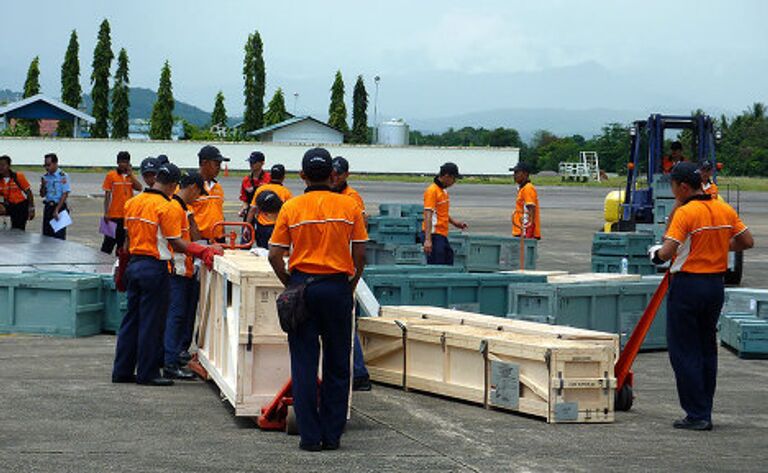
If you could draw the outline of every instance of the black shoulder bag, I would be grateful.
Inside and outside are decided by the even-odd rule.
[[[309,316],[309,312],[306,305],[305,296],[306,287],[312,281],[287,287],[284,290],[278,297],[276,303],[280,325],[282,330],[288,334],[295,333],[300,326],[305,323]]]

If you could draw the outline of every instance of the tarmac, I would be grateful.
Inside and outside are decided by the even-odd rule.
[[[276,471],[521,471],[765,471],[768,458],[768,360],[742,360],[722,347],[714,417],[715,431],[698,433],[673,430],[670,423],[681,415],[666,352],[642,353],[635,363],[635,404],[630,412],[617,412],[615,424],[548,425],[544,421],[440,397],[376,385],[371,392],[354,394],[352,418],[339,451],[312,453],[297,450],[298,438],[276,432],[260,432],[250,419],[237,419],[212,382],[182,382],[168,389],[113,384],[109,381],[116,337],[108,335],[76,339],[5,335],[0,338],[0,472],[59,471],[84,472],[123,471],[193,472]],[[538,268],[588,271],[591,236],[601,225],[603,188],[540,188],[543,233]],[[515,193],[513,186],[457,185],[451,193],[455,217],[467,220],[473,232],[509,234],[509,216]],[[754,233],[758,247],[746,253],[744,286],[768,287],[768,253],[761,244],[768,236],[768,193],[741,193],[741,214]],[[100,243],[97,226],[102,206],[99,188],[102,175],[74,174],[73,223],[68,238],[97,249]],[[419,202],[424,184],[361,182],[355,183],[372,211],[379,202]],[[229,216],[237,213],[238,178],[223,178]],[[6,248],[7,235],[0,231],[0,247]],[[29,231],[39,232],[40,220],[34,220]],[[291,180],[289,187],[299,193],[302,185]]]

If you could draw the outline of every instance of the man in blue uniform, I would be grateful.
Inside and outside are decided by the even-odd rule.
[[[66,228],[62,228],[58,232],[54,232],[50,224],[51,219],[59,220],[59,213],[67,209],[66,201],[71,190],[70,186],[69,177],[58,166],[58,159],[57,155],[53,153],[45,154],[44,161],[44,165],[46,172],[41,178],[40,196],[44,199],[44,203],[43,228],[42,229],[43,235],[49,236],[63,240],[66,240]]]

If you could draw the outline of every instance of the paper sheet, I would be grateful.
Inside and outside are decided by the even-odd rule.
[[[72,220],[70,215],[67,210],[62,210],[64,211],[59,212],[59,219],[50,219],[50,225],[54,232],[57,232],[66,227],[72,224]]]
[[[117,223],[108,219],[102,218],[99,224],[99,232],[103,235],[107,236],[111,238],[115,238],[116,234]]]

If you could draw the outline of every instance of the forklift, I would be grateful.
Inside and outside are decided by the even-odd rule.
[[[606,218],[605,231],[631,232],[651,227],[659,244],[667,223],[655,213],[664,206],[657,205],[672,198],[669,175],[662,172],[662,161],[664,153],[664,134],[666,130],[690,130],[692,136],[691,147],[684,155],[687,161],[697,163],[707,160],[713,164],[713,180],[717,181],[717,175],[722,166],[716,159],[716,145],[721,137],[720,131],[716,130],[712,118],[707,115],[680,116],[653,114],[646,120],[635,121],[630,128],[631,147],[630,158],[627,164],[627,182],[624,190],[611,192],[606,198]],[[743,252],[730,252],[728,260],[728,268],[724,282],[729,285],[740,285],[743,272]],[[728,185],[725,189],[726,200],[720,194],[719,198],[728,201],[738,213],[740,209],[740,199],[738,186]],[[732,186],[734,190],[735,204],[731,202],[731,190]]]

